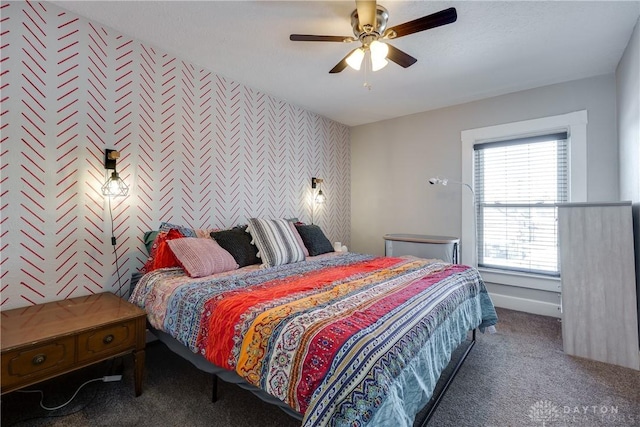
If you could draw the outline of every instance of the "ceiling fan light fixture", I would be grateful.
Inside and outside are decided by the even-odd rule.
[[[377,71],[385,67],[388,63],[388,62],[384,57],[380,58],[377,58],[373,55],[371,55],[371,59],[372,71]]]
[[[370,45],[370,49],[372,58],[379,59],[386,59],[389,49],[388,45],[385,43],[375,40]]]
[[[360,70],[363,59],[365,55],[365,52],[363,48],[359,48],[355,50],[347,57],[346,61],[348,65],[352,68],[356,70]]]

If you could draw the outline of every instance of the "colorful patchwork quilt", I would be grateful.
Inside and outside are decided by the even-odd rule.
[[[428,401],[439,377],[455,349],[466,337],[469,330],[494,325],[498,318],[478,272],[473,268],[411,257],[380,257],[351,253],[316,256],[301,262],[263,269],[252,266],[208,277],[192,279],[178,268],[156,270],[143,276],[129,300],[146,310],[151,326],[167,333],[217,366],[234,371],[248,382],[275,396],[304,416],[303,426],[413,425],[415,415]]]

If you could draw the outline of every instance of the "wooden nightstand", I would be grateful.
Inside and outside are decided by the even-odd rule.
[[[1,312],[1,390],[2,394],[114,357],[132,352],[134,357],[135,396],[141,395],[145,352],[146,312],[115,295],[109,292],[9,310]]]

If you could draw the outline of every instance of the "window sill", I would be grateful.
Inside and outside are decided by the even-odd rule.
[[[493,269],[485,268],[478,268],[484,281],[490,283],[533,289],[551,292],[561,292],[561,279],[556,277],[548,277],[544,276]]]

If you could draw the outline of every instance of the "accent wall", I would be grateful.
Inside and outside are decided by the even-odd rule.
[[[130,275],[141,267],[147,256],[142,240],[143,232],[157,228],[162,221],[198,228],[225,228],[246,222],[248,217],[299,217],[302,221],[311,222],[311,176],[324,178],[322,190],[327,196],[327,204],[315,208],[313,221],[321,226],[329,239],[350,242],[350,165],[349,128],[258,91],[134,39],[45,2],[1,2],[0,163],[0,274],[1,310],[106,291],[127,295]],[[119,150],[118,171],[130,188],[128,197],[111,199],[101,196],[100,188],[105,181],[104,152],[106,148]],[[111,245],[112,225],[109,202],[111,206],[121,280],[117,277],[114,249]]]

